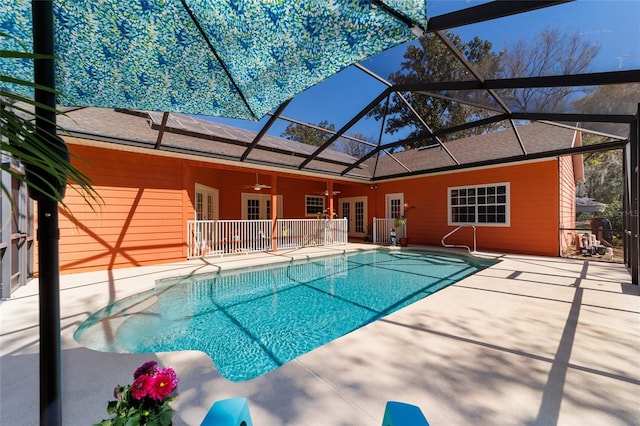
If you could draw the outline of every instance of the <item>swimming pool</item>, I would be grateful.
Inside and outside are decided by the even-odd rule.
[[[80,326],[73,337],[82,345],[99,351],[139,353],[187,350],[201,350],[211,357],[221,375],[232,381],[244,381],[260,376],[310,351],[427,296],[495,263],[491,261],[430,251],[377,250],[278,265],[270,268],[257,268],[244,273],[235,272],[204,274],[160,280],[154,289],[117,302],[96,313]]]

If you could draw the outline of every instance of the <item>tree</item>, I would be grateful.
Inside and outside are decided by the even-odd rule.
[[[610,205],[609,211],[615,210],[615,206],[621,207],[623,180],[623,158],[621,150],[611,150],[589,154],[584,156],[585,176],[585,182],[583,188],[584,195],[595,200]],[[633,113],[637,107],[637,103],[640,98],[640,83],[603,86],[572,103],[572,107],[580,113]],[[585,134],[582,141],[586,145],[591,145],[603,142],[609,138],[602,136]],[[623,127],[608,124],[605,128],[600,124],[597,130],[619,133],[628,132],[628,126],[622,125]]]
[[[497,53],[492,50],[492,43],[475,37],[466,43],[460,37],[450,32],[445,33],[452,43],[484,78],[510,78],[573,74],[585,72],[599,51],[599,47],[581,39],[580,34],[569,34],[548,27],[534,37],[518,41]],[[499,107],[496,100],[486,90],[475,90],[457,91],[446,90],[436,93],[412,93],[410,99],[413,107],[431,129],[436,130],[462,124],[496,114],[494,110]],[[419,39],[419,45],[410,45],[405,53],[401,70],[390,75],[388,79],[394,84],[444,82],[475,79],[467,69],[450,51],[437,34],[428,33]],[[559,111],[565,108],[574,94],[585,89],[570,87],[554,88],[504,89],[495,92],[513,110],[542,112]],[[411,146],[420,146],[430,143],[426,130],[411,111],[399,97],[392,97],[389,104],[385,131],[392,134],[402,129],[412,128],[408,138],[417,138],[419,142],[412,142]],[[500,124],[496,123],[442,136],[442,140],[472,136],[497,128]],[[385,104],[380,104],[369,115],[381,120],[385,114]]]
[[[600,47],[582,39],[578,33],[571,34],[562,32],[558,29],[547,27],[533,38],[523,39],[505,49],[502,59],[502,69],[501,76],[505,78],[517,78],[576,74],[586,72],[599,51]],[[571,87],[554,87],[550,88],[526,88],[501,91],[501,95],[510,107],[519,111],[538,112],[560,112],[564,110],[571,95],[585,89]]]
[[[283,137],[290,140],[294,140],[303,143],[316,146],[320,146],[330,138],[332,137],[336,127],[332,124],[329,124],[325,119],[316,126],[311,126],[295,123],[290,123],[281,135]],[[328,130],[330,132],[323,131],[322,129]]]
[[[420,82],[425,83],[472,79],[471,74],[459,60],[453,56],[446,45],[436,34],[428,33],[419,38],[419,45],[410,45],[404,55],[405,60],[401,65],[401,69],[387,77],[393,84],[400,84]],[[469,91],[465,93],[459,92],[443,91],[434,95],[412,93],[410,99],[412,106],[432,130],[463,124],[473,117],[480,118],[487,116],[489,112],[473,105],[496,105],[485,91]],[[491,77],[496,75],[500,67],[500,55],[492,52],[492,44],[475,37],[470,41],[464,43],[459,36],[448,32],[446,34],[452,42],[484,76]],[[387,115],[385,131],[392,134],[409,126],[414,127],[408,138],[426,138],[411,145],[416,146],[426,145],[429,141],[426,139],[427,131],[400,97],[395,96],[390,99]],[[385,104],[376,107],[369,115],[379,120],[384,117],[386,111]],[[458,133],[458,137],[483,133],[487,128],[477,128]],[[458,98],[464,102],[456,102],[448,98]]]
[[[614,150],[612,151],[598,152],[589,154],[584,156],[585,180],[584,187],[586,192],[586,196],[600,202],[607,204],[622,200],[623,177],[622,170],[622,154],[621,150]],[[585,142],[585,146],[591,144],[596,142]],[[582,140],[594,139],[586,136]],[[601,137],[594,137],[601,139]]]
[[[346,138],[340,138],[337,142],[337,148],[343,152],[356,158],[361,158],[370,152],[375,148],[371,145],[377,145],[375,139],[364,134],[359,132],[352,135],[352,139]],[[353,139],[361,140],[370,144],[363,143]]]
[[[573,107],[582,113],[599,113],[603,114],[607,113],[616,114],[634,114],[640,101],[640,83],[631,83],[629,84],[623,84],[603,86],[599,86],[598,89],[573,102]]]

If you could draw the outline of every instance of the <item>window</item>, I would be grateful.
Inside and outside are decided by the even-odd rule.
[[[403,212],[404,198],[404,193],[394,193],[385,195],[386,213],[386,218],[397,218],[401,216]]]
[[[260,218],[260,210],[259,208],[260,204],[260,200],[256,199],[250,199],[248,200],[247,201],[247,219],[250,220],[259,220]]]
[[[390,208],[391,213],[390,218],[399,218],[401,215],[401,200],[399,199],[390,199],[391,203]]]
[[[364,221],[365,217],[364,202],[358,200],[355,204],[355,232],[360,233],[364,233],[365,231]]]
[[[453,187],[448,189],[449,197],[449,225],[459,225],[463,224],[482,225],[510,225],[509,208],[509,183],[498,183],[489,185],[462,187]]]
[[[325,210],[324,203],[324,197],[320,196],[310,196],[305,196],[306,204],[306,216],[314,216],[318,214],[318,213],[322,214]]]
[[[218,216],[218,190],[196,183],[195,188],[195,220],[217,220]]]

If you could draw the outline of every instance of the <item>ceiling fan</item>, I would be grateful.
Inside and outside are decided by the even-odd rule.
[[[318,194],[323,194],[321,195],[327,196],[329,195],[329,191],[328,190],[324,190],[326,191],[318,192]],[[333,192],[332,190],[332,195],[335,195],[340,194],[341,191],[334,190]]]
[[[258,174],[256,174],[256,183],[253,185],[245,185],[245,188],[252,188],[256,191],[260,191],[262,189],[268,189],[272,187],[270,185],[262,184],[259,183]]]

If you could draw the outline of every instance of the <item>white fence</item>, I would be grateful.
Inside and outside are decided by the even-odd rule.
[[[228,254],[241,253],[245,254],[271,250],[272,237],[275,232],[278,249],[287,248],[296,248],[318,246],[344,245],[348,243],[347,224],[347,219],[278,219],[274,230],[271,220],[204,220],[187,222],[187,258],[222,256]]]
[[[386,244],[390,244],[391,238],[391,229],[395,230],[397,238],[406,238],[407,233],[406,230],[406,224],[396,227],[394,218],[377,218],[373,217],[373,243],[382,245]]]

